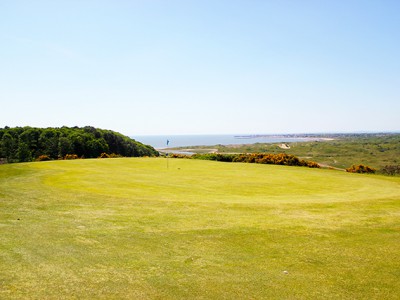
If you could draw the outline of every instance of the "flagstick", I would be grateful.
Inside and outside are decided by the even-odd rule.
[[[167,143],[167,154],[166,152],[167,160],[167,169],[169,169],[169,158],[168,147],[169,141],[168,139],[166,145]]]

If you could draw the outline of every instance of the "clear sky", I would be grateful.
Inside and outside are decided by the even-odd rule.
[[[400,131],[400,1],[396,0],[332,0],[328,1],[286,0],[191,0],[152,0],[130,1],[88,0],[42,1],[0,0],[0,126],[30,126],[41,127],[80,126],[88,125],[118,131],[127,135],[165,134],[282,133],[348,132],[361,131]]]

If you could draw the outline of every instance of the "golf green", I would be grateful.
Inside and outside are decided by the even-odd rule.
[[[94,299],[229,299],[233,298],[254,299],[396,299],[400,292],[400,257],[399,253],[400,229],[400,178],[346,173],[337,171],[306,168],[179,159],[151,158],[125,158],[64,161],[0,165],[0,299]]]

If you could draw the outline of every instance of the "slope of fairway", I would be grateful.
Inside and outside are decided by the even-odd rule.
[[[398,195],[398,182],[389,183],[385,177],[344,174],[339,172],[293,167],[270,166],[238,163],[223,163],[194,160],[169,160],[167,169],[166,160],[152,159],[120,160],[92,160],[67,162],[63,161],[38,164],[31,164],[29,169],[54,171],[48,175],[41,176],[41,182],[48,186],[66,190],[86,192],[108,196],[133,198],[138,200],[180,201],[201,202],[254,203],[301,202],[321,202],[358,201],[371,198],[371,193],[382,198]]]
[[[78,160],[6,165],[0,166],[0,299],[114,298],[119,299],[206,299],[258,298],[273,299],[396,299],[400,291],[400,257],[399,253],[400,229],[400,178],[351,174],[336,171],[277,166],[155,158],[130,159]]]

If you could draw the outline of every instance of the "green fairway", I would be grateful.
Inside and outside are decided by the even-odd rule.
[[[179,159],[151,158],[125,158],[64,161],[0,165],[0,299],[195,299],[399,299],[400,289],[400,178],[346,173],[337,171],[306,168]]]

